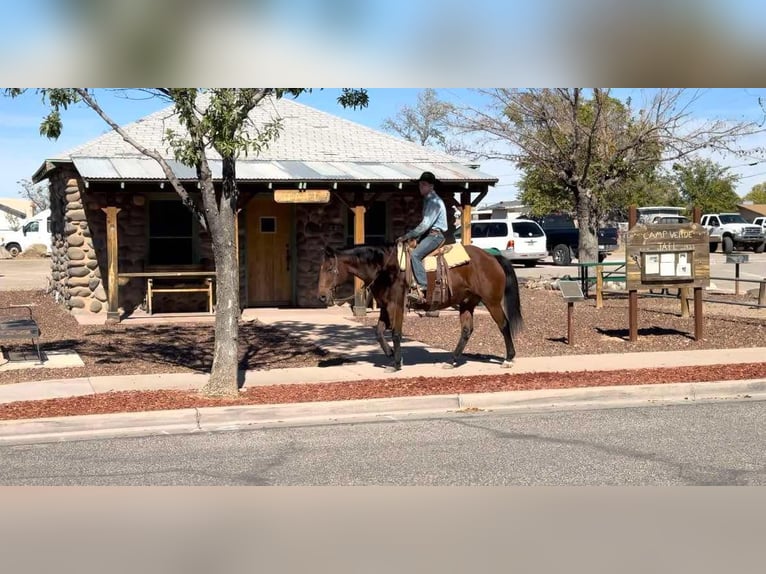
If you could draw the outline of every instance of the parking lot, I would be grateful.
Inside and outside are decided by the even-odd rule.
[[[19,290],[42,289],[46,287],[50,271],[50,259],[46,258],[32,259],[27,259],[17,258],[15,259],[0,259],[0,290]]]

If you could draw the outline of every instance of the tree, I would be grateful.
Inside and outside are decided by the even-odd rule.
[[[21,196],[32,201],[34,208],[34,214],[49,208],[50,202],[49,188],[47,182],[36,184],[27,179],[23,179],[17,182],[21,187],[22,189],[20,193]]]
[[[454,114],[453,125],[466,132],[484,135],[475,152],[480,157],[510,160],[524,171],[534,168],[542,179],[557,185],[548,187],[571,198],[580,227],[579,260],[585,262],[596,261],[598,252],[597,233],[599,218],[616,187],[651,173],[662,163],[676,161],[702,149],[738,152],[735,145],[740,137],[762,131],[755,123],[718,120],[700,122],[691,116],[691,105],[701,93],[684,90],[658,89],[645,108],[634,112],[629,101],[622,103],[612,97],[609,89],[498,89],[478,90],[490,102],[483,109],[461,108]],[[505,144],[511,151],[496,151],[497,144]]]
[[[696,206],[700,207],[703,213],[712,212],[727,212],[736,211],[736,206],[741,200],[734,190],[735,185],[739,179],[736,175],[728,173],[728,168],[719,165],[708,159],[693,159],[684,164],[673,164],[675,180],[683,200],[689,208]]]
[[[745,195],[743,199],[747,201],[751,201],[755,204],[763,205],[766,204],[766,183],[760,183],[755,185],[754,185],[749,193]]]
[[[439,100],[434,89],[428,88],[419,93],[415,107],[404,105],[394,117],[385,119],[381,128],[388,132],[395,133],[409,141],[417,143],[423,146],[430,145],[435,145],[444,149],[451,149],[447,139],[448,124],[447,120],[454,109],[454,105]]]
[[[212,89],[184,88],[157,88],[145,91],[172,103],[186,133],[168,133],[167,138],[178,161],[197,170],[201,201],[189,194],[165,158],[156,150],[147,148],[124,131],[100,106],[92,90],[85,88],[37,89],[51,109],[41,124],[40,133],[50,138],[58,138],[63,128],[61,111],[74,104],[83,103],[94,111],[129,144],[142,154],[155,160],[178,195],[210,234],[217,276],[214,357],[209,381],[201,391],[207,396],[233,396],[237,394],[239,297],[239,275],[235,249],[235,222],[238,193],[235,165],[240,154],[259,153],[278,134],[280,126],[278,122],[255,126],[248,116],[254,108],[269,97],[279,98],[287,94],[297,97],[307,89],[287,88]],[[367,92],[361,89],[344,89],[338,99],[341,105],[354,108],[367,106]],[[222,162],[222,180],[219,186],[214,182],[208,156],[213,150],[220,155]],[[23,94],[23,89],[7,89],[6,94],[13,97]]]

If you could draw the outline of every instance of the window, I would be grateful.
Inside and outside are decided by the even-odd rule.
[[[513,222],[512,225],[515,237],[543,237],[544,234],[540,226],[533,222]]]
[[[260,233],[276,233],[276,217],[260,217]]]
[[[487,237],[488,223],[471,223],[471,238],[480,238]]]
[[[508,234],[508,228],[506,223],[495,222],[488,224],[487,237],[506,237]]]
[[[37,221],[32,221],[27,224],[24,228],[24,232],[26,233],[37,232],[39,231],[39,222]]]
[[[197,226],[191,211],[179,200],[151,200],[149,204],[149,222],[148,261],[150,265],[187,265],[197,263],[198,255],[198,239]]]
[[[380,245],[386,243],[387,239],[387,229],[388,225],[387,206],[384,201],[378,201],[373,203],[366,209],[364,217],[365,243],[373,245]],[[347,229],[346,241],[348,245],[354,244],[354,238],[355,222],[353,213],[348,212]]]

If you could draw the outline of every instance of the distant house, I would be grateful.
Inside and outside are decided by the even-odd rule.
[[[516,200],[512,201],[503,201],[478,208],[472,212],[473,219],[514,219],[520,217],[526,211],[526,207],[521,201]]]
[[[0,198],[0,232],[9,231],[14,231],[18,229],[21,221],[33,214],[34,204],[29,200],[21,198]]]
[[[751,222],[757,217],[766,216],[766,204],[743,203],[738,205],[738,211],[747,221]]]
[[[316,292],[318,273],[325,244],[336,247],[357,243],[390,242],[420,221],[422,201],[415,181],[423,171],[432,171],[440,181],[437,191],[451,209],[458,208],[466,217],[499,179],[465,164],[464,160],[397,138],[285,98],[262,103],[250,115],[256,126],[280,118],[283,126],[279,137],[258,155],[238,159],[237,180],[240,193],[237,248],[240,265],[240,307],[279,306],[318,307]],[[47,158],[33,176],[33,182],[50,181],[52,242],[52,286],[57,298],[80,312],[105,313],[109,319],[131,314],[144,300],[149,290],[148,281],[135,275],[183,269],[190,273],[214,271],[210,238],[179,199],[158,164],[137,151],[113,131],[58,156]],[[122,127],[143,145],[163,153],[190,194],[198,194],[196,171],[176,161],[166,139],[168,131],[184,132],[172,106]],[[164,310],[178,311],[194,297],[165,294]],[[221,159],[214,155],[209,159],[215,182],[221,182]]]

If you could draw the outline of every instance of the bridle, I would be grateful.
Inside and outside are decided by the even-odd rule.
[[[333,283],[329,290],[331,302],[329,303],[336,305],[345,303],[351,301],[355,296],[355,292],[348,297],[342,298],[336,298],[336,291],[338,287],[337,280],[339,273],[339,266],[337,254],[333,254],[334,261],[334,265],[331,271],[333,275]],[[362,289],[368,289],[375,280],[374,278],[372,281],[363,285]]]

